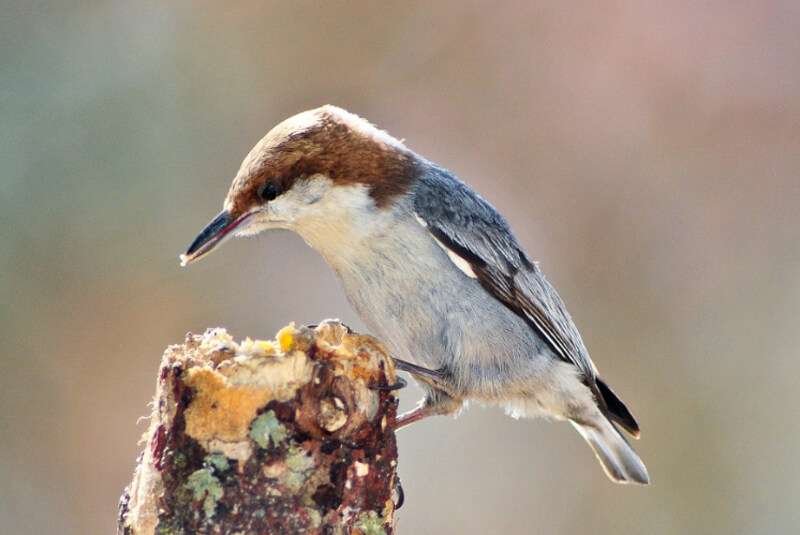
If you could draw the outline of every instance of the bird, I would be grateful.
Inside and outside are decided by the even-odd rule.
[[[511,417],[542,417],[568,421],[587,442],[609,478],[616,483],[649,484],[648,470],[621,431],[639,439],[639,424],[623,402],[601,378],[564,303],[539,266],[523,250],[506,220],[492,205],[451,172],[411,150],[403,142],[351,112],[330,104],[291,116],[270,130],[247,154],[231,184],[221,211],[197,236],[180,259],[183,266],[199,260],[233,236],[252,236],[271,229],[289,229],[317,251],[335,272],[352,307],[372,333],[388,348],[398,368],[409,373],[425,392],[418,407],[396,418],[398,428],[433,415],[457,415],[468,401],[503,408]]]

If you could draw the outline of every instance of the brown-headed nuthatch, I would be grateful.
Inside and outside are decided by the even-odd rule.
[[[451,173],[407,149],[403,143],[347,111],[330,105],[293,116],[272,129],[248,154],[231,185],[222,212],[207,225],[181,258],[184,265],[203,256],[231,236],[251,235],[274,228],[293,230],[325,258],[341,279],[347,297],[368,327],[387,345],[401,369],[413,374],[427,394],[418,408],[398,418],[398,427],[428,416],[456,413],[468,399],[503,407],[513,416],[544,415],[569,421],[592,448],[608,476],[617,483],[649,483],[647,469],[616,426],[638,438],[639,426],[625,405],[601,379],[562,300],[538,267],[521,248],[503,217],[492,206]]]

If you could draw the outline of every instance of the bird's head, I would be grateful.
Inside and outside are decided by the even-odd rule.
[[[369,224],[364,219],[365,214],[382,210],[390,206],[394,199],[406,192],[415,175],[417,158],[399,141],[357,116],[334,106],[328,105],[296,115],[275,126],[247,155],[231,185],[221,212],[204,228],[181,257],[182,265],[186,265],[204,256],[231,236],[253,235],[268,229],[278,228],[295,230],[312,242],[319,233],[345,232],[355,226]]]

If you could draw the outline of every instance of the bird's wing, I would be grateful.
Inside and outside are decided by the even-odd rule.
[[[491,205],[463,183],[443,169],[435,168],[419,179],[415,187],[414,212],[419,221],[446,250],[451,258],[458,258],[467,263],[472,273],[486,291],[523,319],[536,330],[560,358],[577,366],[591,385],[595,383],[596,371],[579,334],[562,300],[535,263],[528,259],[514,237],[506,221]]]

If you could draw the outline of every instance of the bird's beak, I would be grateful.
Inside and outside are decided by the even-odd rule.
[[[234,218],[228,211],[223,210],[203,229],[187,249],[186,253],[180,255],[181,266],[186,266],[204,256],[232,235],[232,232],[241,225],[255,213],[251,212],[246,212],[240,216]]]

